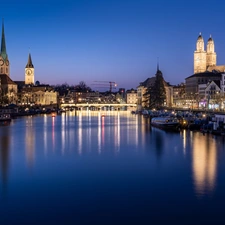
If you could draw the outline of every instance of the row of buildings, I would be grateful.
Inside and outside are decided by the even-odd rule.
[[[225,65],[217,65],[217,55],[215,51],[215,46],[214,41],[211,34],[207,42],[207,47],[205,52],[204,41],[203,37],[200,33],[197,39],[196,45],[196,49],[194,52],[194,74],[186,78],[184,83],[177,85],[171,85],[165,81],[164,85],[166,92],[165,106],[169,107],[199,109],[208,109],[225,110]],[[146,107],[145,94],[148,88],[151,88],[155,83],[156,76],[148,78],[137,87],[137,105],[139,110],[140,110]],[[156,75],[162,72],[157,68]]]
[[[163,77],[163,74],[158,65],[157,66],[156,74],[142,82],[138,85],[136,90],[132,89],[126,91],[122,88],[116,93],[109,92],[101,93],[93,91],[82,90],[70,89],[62,94],[56,90],[56,88],[49,85],[40,85],[40,83],[35,81],[35,71],[30,52],[24,72],[24,81],[13,81],[10,77],[10,62],[7,54],[4,27],[2,23],[1,49],[0,56],[0,105],[9,104],[13,103],[17,105],[54,105],[62,103],[86,103],[90,102],[107,103],[120,103],[137,104],[137,110],[141,110],[149,107],[146,94],[149,88],[154,87],[157,75]],[[208,38],[206,52],[204,46],[204,40],[201,34],[197,37],[196,48],[194,52],[194,74],[186,78],[184,83],[177,85],[172,85],[165,81],[163,82],[166,94],[164,105],[168,107],[191,108],[201,108],[224,109],[225,105],[224,97],[225,89],[225,65],[217,65],[217,58],[214,41],[211,36]]]
[[[0,55],[0,102],[2,105],[9,104],[13,103],[19,105],[35,104],[40,105],[48,105],[53,104],[53,105],[58,103],[58,95],[53,88],[48,85],[40,85],[37,81],[36,85],[34,82],[34,74],[35,70],[32,61],[30,52],[29,54],[27,63],[25,67],[25,76],[24,81],[13,81],[10,77],[10,60],[9,60],[6,48],[6,44],[4,28],[4,24],[2,22],[1,50]]]

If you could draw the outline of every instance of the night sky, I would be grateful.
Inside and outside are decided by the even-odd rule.
[[[176,0],[74,0],[53,0],[31,0],[27,1],[9,0],[1,2],[0,15],[4,20],[7,52],[11,65],[11,72],[10,77],[14,80],[24,80],[24,70],[30,50],[35,70],[35,81],[38,80],[42,83],[57,84],[67,83],[73,85],[83,81],[90,86],[96,81],[115,81],[119,87],[130,88],[135,88],[147,78],[155,75],[157,66],[157,57],[159,57],[159,64],[165,80],[174,85],[185,81],[185,78],[193,74],[193,54],[199,33],[201,31],[206,45],[210,33],[214,39],[218,65],[225,64],[225,1],[193,0],[186,1]]]

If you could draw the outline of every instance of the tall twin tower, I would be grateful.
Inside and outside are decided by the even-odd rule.
[[[5,34],[4,29],[4,23],[2,23],[2,29],[1,44],[0,61],[0,75],[4,74],[10,77],[10,64],[7,53],[6,48]],[[33,66],[31,57],[30,52],[28,56],[28,61],[25,68],[25,84],[34,84],[34,66]]]
[[[199,73],[207,71],[207,70],[210,71],[214,69],[216,69],[217,57],[215,50],[214,42],[211,36],[210,34],[210,36],[207,43],[207,48],[205,52],[204,47],[204,40],[201,34],[200,32],[196,44],[196,49],[194,53],[194,73]]]

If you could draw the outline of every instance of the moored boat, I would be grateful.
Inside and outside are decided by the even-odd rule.
[[[151,121],[151,125],[162,129],[172,130],[176,130],[179,129],[180,125],[180,123],[178,119],[174,117],[153,117]]]
[[[1,113],[0,116],[0,124],[2,125],[9,124],[7,123],[11,122],[11,115],[6,113]]]

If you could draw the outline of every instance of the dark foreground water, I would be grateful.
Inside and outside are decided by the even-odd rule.
[[[0,127],[0,224],[63,224],[164,224],[225,224],[225,138],[202,134],[198,132],[183,131],[178,133],[165,132],[156,128],[151,128],[148,121],[140,116],[135,116],[125,112],[107,114],[102,118],[100,113],[76,113],[72,112],[53,118],[49,116],[26,117],[13,120],[9,126]]]

